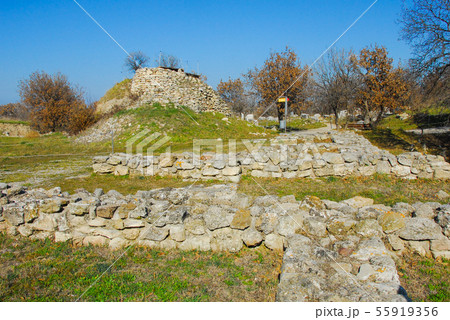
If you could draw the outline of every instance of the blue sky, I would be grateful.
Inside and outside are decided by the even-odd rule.
[[[281,51],[288,45],[298,54],[302,63],[311,64],[374,0],[260,1],[176,1],[76,0],[129,52],[140,50],[156,61],[160,50],[181,58],[187,71],[198,70],[207,76],[209,84],[215,88],[220,79],[234,78],[256,66],[261,66],[271,51]],[[117,82],[132,75],[122,67],[126,54],[71,0],[0,0],[0,62],[0,104],[18,101],[17,83],[38,69],[49,73],[60,72],[68,76],[69,80],[85,89],[88,99],[95,101]],[[386,46],[395,61],[407,62],[411,52],[409,46],[398,39],[400,26],[395,23],[401,11],[401,0],[379,0],[363,18],[337,43],[335,47],[357,50],[374,43]]]

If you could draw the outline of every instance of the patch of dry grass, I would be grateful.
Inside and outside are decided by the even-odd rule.
[[[441,202],[435,195],[440,189],[450,193],[450,186],[447,181],[423,179],[411,180],[397,178],[386,175],[377,174],[369,177],[339,177],[290,179],[282,178],[255,178],[248,176],[243,177],[239,186],[239,191],[245,193],[256,196],[271,194],[281,196],[293,194],[299,201],[308,195],[313,195],[323,199],[338,201],[344,200],[358,195],[374,199],[375,203],[379,203],[388,205],[392,205],[398,202],[404,202],[413,203],[419,201],[425,202],[432,201]]]
[[[139,190],[147,190],[163,188],[176,188],[187,187],[193,185],[205,185],[220,184],[224,181],[210,180],[202,180],[194,181],[186,180],[176,177],[166,176],[168,177],[154,176],[115,176],[111,174],[106,175],[94,174],[90,174],[90,175],[72,178],[67,178],[45,182],[39,185],[48,189],[59,185],[64,191],[71,193],[79,188],[83,188],[91,192],[92,192],[97,188],[102,188],[106,192],[113,189],[123,194],[133,194]]]

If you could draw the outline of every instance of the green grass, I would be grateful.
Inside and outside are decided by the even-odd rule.
[[[311,120],[312,119],[303,119],[299,118],[289,119],[288,117],[287,130],[290,131],[301,131],[305,130],[321,128],[326,126],[324,123]],[[277,127],[277,129],[279,125],[278,121],[261,120],[259,123],[262,126],[269,128],[273,127]]]
[[[131,94],[130,89],[131,91],[131,87],[132,79],[127,78],[120,82],[115,84],[112,88],[108,90],[104,96],[99,100],[99,103],[103,103],[109,101],[113,99],[122,99]]]
[[[416,123],[415,124],[412,117],[408,119],[404,120],[402,120],[395,115],[391,115],[383,119],[379,125],[380,128],[382,128],[394,130],[404,130],[417,129],[418,127]]]
[[[81,144],[74,144],[72,140],[60,133],[45,135],[35,138],[26,138],[0,137],[0,181],[11,182],[24,181],[37,176],[39,179],[42,171],[42,176],[48,179],[63,179],[67,176],[61,172],[67,170],[89,174],[93,155],[109,153],[109,147],[107,143],[100,143],[87,145]]]
[[[429,257],[422,257],[417,254],[404,253],[399,259],[397,263],[397,267],[400,277],[401,284],[406,290],[411,299],[416,302],[420,302],[424,301],[431,302],[450,302],[450,260],[438,258],[439,259],[433,259]]]
[[[46,186],[50,183],[68,185],[74,181],[65,182],[65,178],[81,175],[91,175],[91,156],[109,154],[111,150],[111,142],[107,140],[102,142],[87,144],[75,143],[73,138],[64,135],[60,133],[56,133],[33,138],[0,137],[0,181],[11,182],[20,182],[32,180],[45,180],[43,184],[33,184]],[[227,153],[230,140],[235,139],[237,151],[246,148],[240,139],[270,138],[274,136],[274,133],[235,118],[229,118],[229,121],[223,121],[224,115],[217,113],[203,113],[197,114],[186,108],[165,107],[157,105],[146,105],[141,108],[119,112],[116,116],[128,115],[133,117],[132,125],[115,138],[115,152],[126,152],[126,141],[144,129],[149,129],[150,134],[158,132],[169,135],[171,140],[153,153],[157,154],[163,152],[170,145],[172,152],[192,151],[194,139],[212,139],[212,142],[223,145],[223,151]],[[209,151],[217,151],[215,146],[208,145],[201,148],[202,152]],[[148,151],[144,147],[144,152]]]
[[[132,116],[135,120],[131,127],[127,128],[118,138],[117,143],[118,150],[125,150],[126,141],[131,138],[137,133],[144,129],[148,129],[150,134],[157,132],[170,137],[170,142],[155,151],[157,152],[164,152],[165,148],[170,145],[173,151],[178,152],[189,150],[192,151],[193,139],[221,139],[225,151],[227,150],[228,142],[233,139],[237,141],[238,149],[244,147],[240,141],[244,139],[267,138],[275,136],[273,133],[263,128],[233,117],[228,117],[228,121],[221,120],[227,116],[220,113],[205,112],[203,113],[196,113],[185,107],[163,106],[159,104],[145,105],[139,108],[119,111],[115,116],[122,116],[127,115]],[[215,151],[215,146],[204,146],[201,150],[210,151]]]
[[[341,201],[358,195],[374,199],[375,203],[388,205],[392,205],[398,202],[404,202],[413,203],[419,201],[439,201],[435,195],[439,190],[443,190],[449,193],[450,189],[448,182],[444,181],[423,179],[411,180],[402,179],[384,175],[377,174],[369,177],[332,177],[312,179],[308,178],[298,179],[272,178],[255,178],[248,176],[244,176],[239,186],[239,191],[245,193],[256,196],[271,194],[282,196],[293,194],[298,200],[302,200],[305,196],[310,195],[316,196],[322,199],[326,199],[336,201]]]
[[[393,115],[383,119],[376,129],[367,131],[360,132],[375,145],[381,148],[388,150],[394,154],[399,154],[404,152],[417,151],[424,153],[436,154],[441,155],[445,153],[448,161],[450,156],[450,133],[438,134],[430,134],[422,136],[404,131],[407,130],[421,128],[434,127],[437,121],[442,120],[442,115],[436,116],[425,114],[426,116],[416,114],[406,120],[402,120]],[[432,120],[426,120],[428,116]]]
[[[0,120],[0,125],[1,123],[6,124],[15,124],[30,125],[30,123],[26,121],[17,120],[1,119]]]
[[[123,251],[111,252],[108,248],[96,247],[74,247],[69,243],[55,243],[50,240],[13,239],[0,233],[0,301],[75,301],[82,295],[81,301],[274,301],[278,281],[277,277],[281,266],[281,255],[263,248],[247,249],[235,254],[189,251],[160,251],[137,247],[132,247],[109,271],[108,268],[119,256]],[[88,289],[105,271],[105,273],[92,288]],[[259,254],[265,258],[262,262],[258,260]]]

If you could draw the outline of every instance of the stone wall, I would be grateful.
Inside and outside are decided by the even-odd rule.
[[[196,112],[220,112],[226,114],[230,114],[230,110],[225,103],[213,89],[199,78],[186,73],[181,68],[176,71],[171,69],[159,68],[143,68],[136,71],[132,81],[131,90],[132,94],[140,95],[140,100],[144,102],[157,102],[163,104],[173,103],[177,106],[184,106],[189,108]]]
[[[369,176],[376,173],[389,174],[399,177],[410,179],[423,178],[450,179],[450,164],[446,162],[442,156],[426,155],[416,152],[403,153],[397,156],[393,155],[387,151],[376,148],[365,138],[352,132],[333,132],[335,133],[313,135],[309,138],[292,136],[275,138],[270,141],[270,146],[264,146],[257,150],[239,152],[235,154],[225,154],[203,153],[200,158],[192,153],[174,154],[165,154],[158,156],[148,156],[125,154],[115,154],[110,156],[94,157],[93,171],[102,174],[112,173],[116,175],[145,175],[178,176],[185,179],[217,179],[234,182],[238,182],[241,175],[246,174],[256,177],[293,178],[358,175],[356,176]],[[255,141],[250,145],[256,145]]]
[[[198,186],[176,189],[169,188],[147,191],[139,191],[133,195],[123,195],[113,190],[105,194],[99,189],[92,193],[82,189],[72,195],[55,188],[50,190],[38,189],[29,190],[19,185],[0,184],[0,230],[6,232],[11,236],[21,236],[36,239],[52,238],[56,241],[71,241],[77,245],[104,245],[116,250],[132,244],[159,249],[206,250],[237,252],[245,246],[252,247],[263,245],[272,250],[285,250],[277,297],[277,301],[406,301],[406,295],[400,284],[394,261],[395,255],[409,249],[424,255],[450,257],[450,205],[442,205],[434,202],[409,204],[398,203],[392,207],[374,204],[372,199],[357,197],[339,202],[321,200],[316,197],[307,197],[300,202],[293,196],[268,196],[252,197],[238,192],[235,184],[206,187]]]
[[[35,132],[35,134],[39,134],[37,132],[33,131],[29,125],[21,124],[4,123],[0,123],[0,135],[2,135],[12,137],[24,137],[31,133],[31,132]]]

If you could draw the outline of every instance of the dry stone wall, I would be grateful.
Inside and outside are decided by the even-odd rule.
[[[140,101],[165,104],[172,103],[177,106],[184,106],[189,108],[196,112],[220,112],[228,115],[231,112],[225,103],[213,89],[199,78],[186,73],[181,69],[176,70],[160,68],[144,68],[137,70],[133,78],[131,88],[131,93],[140,96]]]
[[[81,189],[72,195],[59,189],[28,189],[19,185],[0,184],[0,229],[12,236],[20,236],[36,239],[52,238],[56,241],[70,241],[79,245],[101,245],[119,249],[132,244],[159,249],[206,250],[237,252],[245,246],[252,247],[263,245],[272,250],[285,250],[277,296],[277,301],[404,301],[408,299],[399,281],[395,263],[396,253],[400,254],[405,250],[413,250],[425,255],[450,257],[450,206],[434,202],[409,204],[398,203],[392,207],[376,204],[371,199],[359,197],[337,202],[308,197],[298,202],[294,196],[268,196],[252,197],[238,192],[235,184],[141,191],[133,195],[123,195],[113,189],[105,194],[100,188],[91,193]]]
[[[450,179],[450,164],[446,162],[442,156],[426,155],[416,152],[403,153],[397,156],[373,146],[367,139],[353,132],[334,132],[307,136],[303,135],[281,136],[270,141],[270,146],[263,146],[257,150],[245,151],[234,154],[227,154],[203,153],[200,157],[192,153],[174,154],[165,154],[158,156],[149,156],[126,154],[115,154],[108,156],[94,157],[93,171],[102,174],[129,175],[145,175],[178,176],[185,179],[218,179],[234,182],[238,182],[242,174],[247,174],[255,177],[294,178],[336,176],[369,176],[376,173],[387,174],[409,179],[423,178]],[[252,141],[251,145],[257,145],[259,141]]]
[[[2,135],[12,137],[24,137],[34,131],[28,125],[20,124],[4,123],[0,123],[0,135]]]

